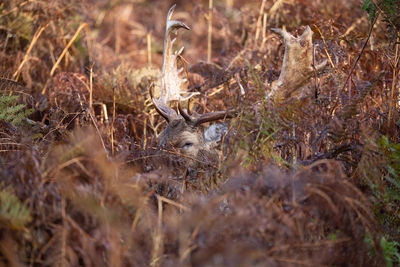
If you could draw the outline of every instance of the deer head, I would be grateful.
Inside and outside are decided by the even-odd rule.
[[[315,71],[318,72],[322,70],[326,65],[328,61],[325,61],[313,68],[313,58],[312,31],[308,25],[303,33],[300,37],[295,37],[286,31],[281,29],[271,29],[282,36],[284,41],[285,47],[283,62],[280,75],[277,81],[275,81],[270,92],[266,97],[270,99],[277,100],[285,99],[293,96],[308,82]]]
[[[157,112],[167,121],[167,125],[164,131],[159,135],[158,140],[159,144],[163,147],[171,147],[180,150],[181,153],[192,158],[200,159],[205,156],[214,154],[212,147],[216,140],[209,135],[207,130],[201,125],[205,123],[232,117],[234,113],[224,111],[212,112],[204,114],[191,113],[182,107],[182,102],[199,93],[188,93],[182,91],[182,85],[183,81],[179,76],[180,71],[177,70],[176,63],[177,56],[181,53],[183,49],[176,53],[172,53],[172,47],[174,40],[171,40],[171,33],[175,30],[182,28],[189,30],[189,27],[180,21],[171,20],[175,5],[170,8],[167,17],[164,45],[161,84],[161,94],[159,98],[155,98],[152,89],[151,85],[149,89],[151,98]],[[178,101],[178,112],[168,105],[173,101]],[[223,126],[217,127],[213,126],[218,130],[222,131]]]

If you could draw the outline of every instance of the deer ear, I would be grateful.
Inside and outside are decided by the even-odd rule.
[[[227,124],[225,123],[217,123],[210,125],[204,132],[204,138],[206,142],[211,142],[215,143],[221,141],[222,138],[225,133],[227,132],[228,128]]]

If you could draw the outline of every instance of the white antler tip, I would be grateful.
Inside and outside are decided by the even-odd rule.
[[[167,21],[169,21],[171,18],[173,14],[174,10],[176,6],[176,4],[173,4],[169,10],[168,13],[167,17]]]
[[[271,30],[281,35],[284,39],[288,39],[292,37],[294,37],[285,30],[277,28],[271,28]]]

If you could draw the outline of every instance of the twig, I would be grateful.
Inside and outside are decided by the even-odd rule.
[[[276,12],[282,3],[284,1],[280,0],[277,0],[270,9],[269,12],[270,17],[273,17]]]
[[[74,35],[64,49],[56,62],[53,66],[50,72],[50,77],[52,77],[54,73],[61,61],[64,57],[68,50],[76,39],[83,28],[88,26],[88,24],[86,23],[84,23],[80,25]],[[48,81],[47,81],[42,91],[42,94],[45,94],[47,89]]]
[[[341,89],[337,95],[338,97],[346,87],[347,84],[358,62],[365,49],[368,42],[371,36],[373,28],[378,18],[379,14],[380,13],[378,13],[371,25],[367,38],[365,41],[363,46],[354,63]]]
[[[143,135],[144,144],[143,145],[143,149],[146,149],[147,147],[147,116],[144,120]]]
[[[65,198],[63,197],[61,197],[61,211],[63,226],[62,224],[61,246],[61,266],[64,267],[66,266],[66,251],[67,233],[66,212],[65,209]]]
[[[152,36],[151,32],[147,34],[147,51],[148,61],[148,65],[151,66],[152,64],[152,48],[151,50],[152,43],[151,34]]]
[[[115,88],[114,86],[113,89],[113,114],[111,126],[111,142],[112,156],[114,156],[114,127],[115,119],[116,105]]]
[[[18,9],[31,2],[37,1],[35,0],[28,0],[19,4],[15,7],[8,11],[3,12],[0,16],[0,18],[4,16],[6,16],[16,11],[18,11]]]
[[[105,144],[103,140],[99,129],[96,122],[97,121],[91,112],[89,112],[90,117],[96,130],[96,131],[98,134],[103,147],[104,151],[107,151]]]
[[[267,26],[267,14],[268,13],[264,12],[263,17],[263,21],[262,38],[262,42],[260,50],[263,50],[265,45],[265,43],[267,40],[266,32]]]
[[[74,35],[69,42],[62,52],[57,61],[53,66],[50,72],[50,76],[54,76],[53,75],[56,69],[67,52],[70,47],[71,47],[73,43],[76,39],[81,31],[84,27],[88,26],[88,24],[86,23],[82,23],[77,30]]]
[[[89,102],[90,112],[93,113],[93,63],[90,68],[89,85]]]
[[[142,212],[145,207],[145,203],[146,204],[148,199],[153,195],[154,191],[152,190],[151,190],[143,197],[144,199],[142,204],[137,210],[134,219],[131,225],[131,233],[133,233],[138,223],[139,219],[140,216]]]
[[[320,35],[324,44],[325,48],[324,46],[324,50],[332,67],[334,70],[335,68],[335,67],[331,58],[326,47],[326,42],[324,37],[322,33],[318,27],[315,24],[313,25]]]
[[[186,207],[186,206],[175,201],[169,199],[162,196],[157,196],[157,198],[163,202],[167,203],[174,206],[178,208],[186,211],[190,211],[190,208]]]
[[[318,100],[319,91],[318,90],[319,88],[318,83],[317,70],[315,66],[315,47],[313,44],[312,59],[312,67],[314,72],[315,88],[315,100]]]
[[[262,23],[262,21],[266,0],[262,0],[262,1],[258,18],[257,20],[256,29],[254,44],[256,45],[260,34]]]
[[[163,210],[162,201],[161,197],[157,195],[158,205],[158,221],[153,242],[154,245],[152,255],[152,261],[149,266],[159,266],[163,265],[161,263],[163,251],[163,239],[162,224]]]
[[[16,71],[13,75],[13,77],[16,81],[24,65],[29,59],[29,55],[32,49],[36,43],[38,39],[44,30],[48,27],[49,23],[47,23],[47,24],[36,31],[28,48],[26,52],[23,60]]]
[[[399,61],[399,44],[400,36],[398,31],[397,34],[397,40],[395,54],[395,60],[393,68],[393,73],[392,84],[390,101],[389,106],[388,125],[389,129],[390,128],[392,117],[393,109],[396,108],[396,102],[397,102],[395,98],[396,84],[396,78],[397,76],[396,69],[398,65]]]

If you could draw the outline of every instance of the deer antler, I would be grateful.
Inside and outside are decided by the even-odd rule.
[[[187,122],[191,122],[194,126],[197,126],[204,123],[218,120],[226,118],[233,118],[235,115],[235,111],[223,111],[211,112],[200,115],[195,113],[193,116],[189,115],[187,111],[183,108],[180,100],[179,99],[178,106],[179,112],[184,118]]]
[[[274,84],[271,91],[267,96],[267,98],[276,100],[282,98],[287,98],[289,97],[308,82],[314,71],[312,65],[313,61],[312,42],[312,32],[309,26],[307,26],[303,34],[299,37],[295,37],[284,30],[280,29],[271,29],[283,37],[285,45],[284,57],[280,75],[278,80]],[[327,61],[325,61],[315,67],[318,72],[326,66]]]
[[[168,122],[180,116],[175,111],[167,105],[172,101],[181,99],[181,93],[182,95],[181,86],[183,81],[179,76],[182,70],[178,70],[176,64],[177,57],[183,52],[183,46],[178,52],[172,53],[172,47],[175,39],[171,39],[171,33],[181,28],[191,30],[188,26],[182,22],[171,19],[176,5],[175,4],[169,9],[166,22],[166,29],[164,41],[163,60],[161,74],[162,72],[161,81],[161,94],[159,98],[155,99],[152,92],[152,84],[149,88],[151,98],[155,107],[159,114],[165,118]],[[187,99],[198,93],[190,93],[182,99]]]
[[[163,61],[162,65],[161,94],[161,98],[167,105],[170,101],[182,99],[186,100],[199,93],[187,93],[187,95],[183,97],[181,96],[184,92],[181,91],[181,86],[183,82],[179,75],[181,74],[182,70],[178,70],[176,64],[177,58],[183,51],[183,47],[177,52],[173,53],[172,48],[175,39],[171,39],[171,33],[181,28],[188,30],[191,30],[187,25],[182,22],[171,19],[176,5],[173,5],[170,9],[167,16],[166,26],[166,30],[164,42]]]
[[[175,119],[179,118],[179,116],[174,109],[170,108],[165,102],[163,102],[161,97],[158,99],[155,98],[153,94],[153,88],[154,84],[152,83],[149,87],[149,93],[156,110],[167,122],[169,122]]]
[[[176,39],[171,40],[171,33],[175,30],[182,28],[189,30],[190,28],[182,22],[173,20],[171,18],[176,5],[173,5],[170,9],[167,16],[163,56],[161,88],[161,95],[159,99],[154,98],[152,90],[153,84],[149,88],[149,92],[154,105],[158,113],[169,122],[176,119],[180,119],[184,118],[186,122],[196,127],[197,126],[203,123],[226,118],[230,118],[234,116],[234,113],[225,111],[213,112],[200,115],[199,114],[189,115],[187,111],[182,108],[181,100],[187,100],[193,96],[200,93],[187,93],[186,96],[182,97],[181,85],[183,82],[179,76],[180,72],[176,67],[176,62],[177,56],[181,54],[183,50],[183,47],[177,52],[173,54],[172,51],[172,46],[175,40]],[[179,100],[178,107],[180,114],[180,116],[175,110],[168,106],[169,101]]]

